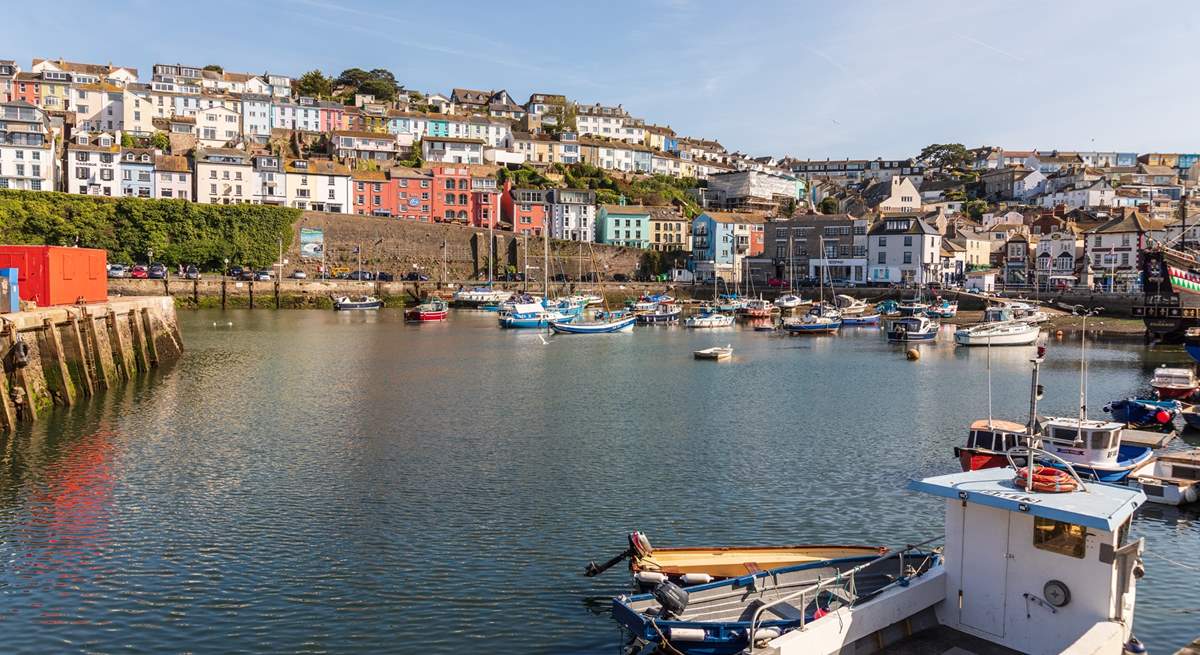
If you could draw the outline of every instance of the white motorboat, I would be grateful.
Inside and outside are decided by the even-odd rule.
[[[1200,382],[1191,367],[1175,367],[1163,366],[1155,369],[1154,375],[1151,381],[1151,385],[1160,399],[1173,399],[1186,400],[1195,395],[1197,390],[1200,386]]]
[[[774,302],[774,305],[782,309],[794,309],[805,304],[805,302],[801,296],[789,293],[778,297]]]
[[[712,347],[695,351],[693,352],[695,359],[716,360],[723,360],[731,358],[734,350],[730,344],[724,347]]]
[[[1137,579],[1142,576],[1144,539],[1128,537],[1132,514],[1147,500],[1141,490],[1085,481],[1073,473],[1036,465],[1031,476],[1026,469],[990,468],[911,481],[908,488],[939,498],[944,508],[944,519],[934,524],[945,531],[943,549],[925,548],[936,539],[890,550],[871,560],[836,560],[772,570],[679,590],[673,583],[663,582],[652,593],[614,598],[612,616],[641,643],[664,644],[683,654],[737,653],[787,655],[832,655],[851,652],[900,653],[944,652],[1057,654],[1062,653],[1120,653],[1132,648]],[[1040,450],[1010,452],[1013,457],[1056,459]],[[906,525],[904,535],[912,535],[920,526]]]
[[[478,288],[460,290],[454,293],[452,299],[455,304],[467,306],[478,306],[487,304],[500,303],[509,299],[513,292],[502,290],[494,289],[490,287],[476,287]]]
[[[1139,484],[1150,502],[1171,505],[1179,505],[1197,502],[1200,498],[1200,448],[1180,453],[1172,453],[1155,456],[1135,469],[1129,476]]]
[[[1019,346],[1030,345],[1036,342],[1041,329],[1035,324],[1014,320],[991,323],[986,323],[957,330],[954,335],[956,344],[966,346]]]
[[[684,326],[690,328],[715,328],[728,327],[733,325],[735,321],[734,316],[717,312],[700,314],[686,318],[684,322]]]

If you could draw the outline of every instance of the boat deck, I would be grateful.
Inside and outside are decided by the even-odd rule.
[[[1014,650],[938,624],[938,626],[919,632],[896,643],[884,647],[879,653],[889,655],[1019,655],[1019,651]]]
[[[1130,429],[1122,429],[1121,438],[1121,443],[1149,447],[1153,449],[1157,449],[1162,448],[1169,444],[1177,435],[1176,431],[1166,432],[1160,432]]]

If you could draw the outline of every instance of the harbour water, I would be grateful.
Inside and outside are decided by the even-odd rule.
[[[617,653],[621,634],[608,616],[609,599],[629,588],[623,567],[590,580],[582,575],[584,563],[621,551],[627,531],[642,530],[658,545],[832,542],[896,545],[940,534],[942,509],[938,501],[902,490],[907,479],[958,470],[952,454],[971,420],[988,415],[986,351],[955,348],[947,332],[914,363],[873,328],[848,329],[833,337],[781,337],[740,328],[705,331],[640,326],[633,334],[544,338],[531,331],[500,331],[491,314],[457,312],[444,324],[404,325],[398,310],[375,313],[202,311],[179,315],[187,350],[176,365],[5,438],[0,466],[0,600],[3,652],[191,652]],[[1132,534],[1147,538],[1146,576],[1139,585],[1135,631],[1154,653],[1172,652],[1200,632],[1200,513],[1148,505],[1134,519]],[[1099,415],[1106,401],[1144,391],[1155,364],[1187,360],[1182,351],[1147,352],[1138,344],[1100,342],[1090,352],[1090,414]],[[993,415],[1024,423],[1028,409],[1028,348],[993,350]],[[1050,341],[1042,413],[1075,413],[1078,399],[1078,343]],[[695,362],[693,349],[732,343],[733,362]]]

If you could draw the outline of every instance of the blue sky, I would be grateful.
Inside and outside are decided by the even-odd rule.
[[[622,104],[636,116],[674,127],[680,134],[719,139],[727,148],[751,153],[813,157],[905,157],[931,142],[1002,145],[1011,148],[1200,151],[1200,89],[1196,71],[1200,26],[1200,2],[1020,2],[809,2],[666,0],[583,2],[386,2],[379,0],[249,0],[63,2],[7,6],[0,58],[17,58],[25,68],[34,56],[135,66],[147,78],[152,62],[217,63],[232,71],[300,73],[317,67],[333,75],[348,67],[389,68],[407,88],[448,93],[451,87],[505,88],[521,103],[534,91],[563,93],[578,101]]]

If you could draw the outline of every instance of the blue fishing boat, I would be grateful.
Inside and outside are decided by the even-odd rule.
[[[958,302],[951,302],[946,299],[941,299],[940,302],[936,302],[925,311],[926,317],[942,319],[949,318],[953,318],[957,315]]]
[[[335,311],[360,310],[373,310],[380,309],[383,305],[383,301],[373,296],[365,295],[363,296],[343,296],[335,298],[333,306]]]
[[[556,311],[547,310],[539,304],[518,304],[510,311],[501,312],[497,320],[501,328],[548,328],[552,322],[569,323],[575,319],[577,315],[567,314]]]
[[[891,342],[903,343],[908,342],[933,342],[936,338],[940,327],[938,323],[924,316],[907,316],[901,318],[893,319],[888,322],[886,330],[887,340]]]
[[[742,298],[736,293],[727,293],[719,296],[715,305],[716,311],[724,313],[735,313],[746,306],[746,300]]]
[[[635,315],[606,321],[573,323],[569,321],[550,321],[550,327],[554,332],[562,334],[599,334],[623,332],[627,332],[632,330],[637,320]]]
[[[1114,420],[1128,425],[1134,428],[1170,428],[1182,409],[1182,404],[1177,400],[1160,400],[1128,398],[1120,400],[1113,401],[1104,407],[1104,411],[1112,414]]]
[[[1184,342],[1184,348],[1188,355],[1198,362],[1200,362],[1200,328],[1188,328],[1185,333]]]
[[[681,307],[674,304],[659,304],[652,311],[640,312],[637,313],[637,321],[648,324],[660,324],[671,323],[679,321],[682,311]]]
[[[785,331],[794,334],[830,334],[835,333],[842,327],[843,319],[838,309],[828,305],[818,304],[803,316],[794,318],[784,318],[780,327]]]
[[[1043,434],[1041,440],[1041,449],[1066,461],[1080,476],[1110,483],[1120,482],[1126,479],[1134,469],[1149,459],[1152,451],[1151,447],[1121,443],[1123,423],[1075,418],[1051,418],[1042,421]],[[1050,466],[1065,469],[1066,465],[1056,461],[1049,461]]]
[[[884,316],[894,316],[899,315],[899,304],[894,300],[885,300],[876,304],[875,308],[876,312]]]

